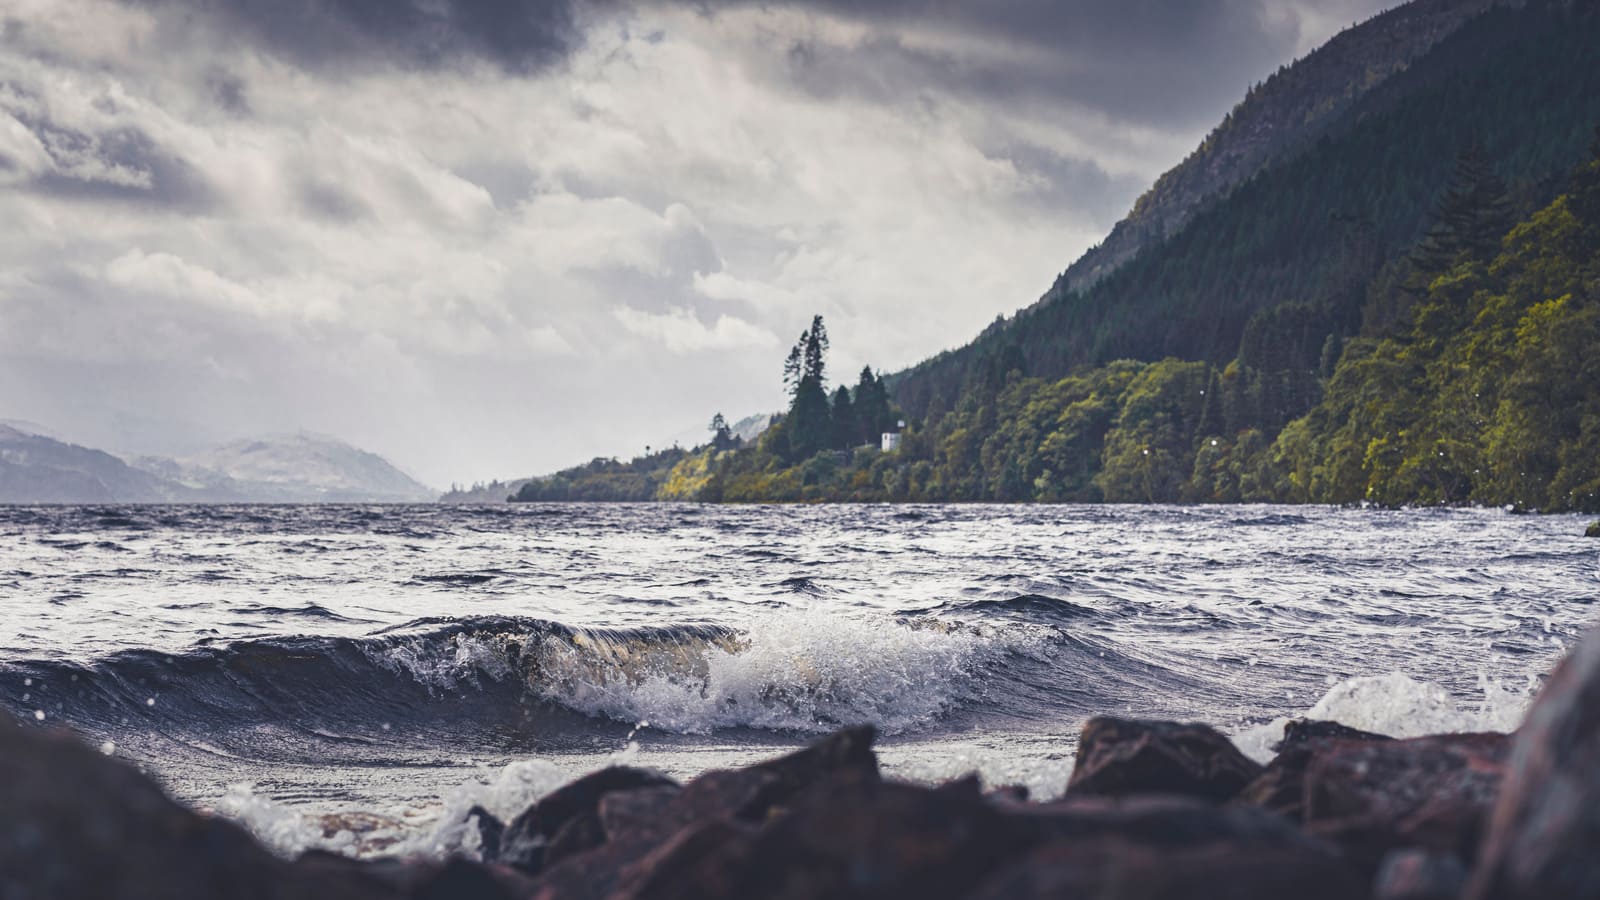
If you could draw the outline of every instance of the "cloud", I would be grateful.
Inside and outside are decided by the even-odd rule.
[[[627,332],[659,343],[674,353],[688,353],[720,349],[770,348],[779,345],[776,336],[741,319],[725,314],[718,316],[711,326],[704,325],[689,309],[673,308],[665,313],[653,314],[626,307],[613,309],[613,315]]]
[[[464,60],[484,60],[509,73],[529,74],[565,57],[581,39],[578,8],[571,0],[278,0],[138,0],[162,18],[197,16],[215,21],[218,30],[267,49],[298,64],[335,71],[394,65],[426,68],[458,65]]]

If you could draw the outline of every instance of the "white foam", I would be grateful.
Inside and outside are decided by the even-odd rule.
[[[281,857],[291,859],[310,849],[320,849],[350,854],[358,841],[351,831],[340,831],[329,837],[325,836],[319,822],[305,813],[276,802],[255,792],[253,783],[243,782],[231,785],[217,804],[215,810],[242,825],[270,850]]]
[[[512,762],[496,770],[485,767],[478,777],[448,793],[430,824],[394,848],[398,855],[421,855],[441,857],[455,852],[476,857],[479,851],[479,836],[476,820],[468,818],[468,811],[475,806],[481,807],[503,821],[509,821],[550,792],[578,777],[546,760],[532,759]]]
[[[1512,688],[1481,674],[1479,681],[1483,699],[1477,705],[1460,703],[1441,685],[1416,680],[1403,673],[1352,678],[1336,685],[1298,718],[1332,721],[1354,728],[1400,738],[1457,732],[1512,731],[1519,725],[1534,692],[1535,682],[1531,678],[1525,689]],[[1247,728],[1232,736],[1236,745],[1250,758],[1265,762],[1274,757],[1273,746],[1281,740],[1289,718],[1280,718],[1268,723]]]
[[[982,668],[1013,651],[1041,652],[1046,644],[1040,634],[989,627],[917,627],[848,615],[795,609],[771,613],[756,622],[736,640],[697,643],[689,653],[681,646],[609,652],[607,665],[596,665],[596,654],[583,644],[548,644],[540,652],[541,668],[531,688],[542,695],[587,713],[628,721],[649,720],[653,727],[680,733],[704,733],[727,726],[826,732],[847,724],[873,723],[890,734],[931,722],[959,702],[980,696]]]

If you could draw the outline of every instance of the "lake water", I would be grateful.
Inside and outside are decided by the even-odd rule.
[[[776,753],[846,723],[877,722],[886,770],[925,781],[978,770],[990,783],[1021,783],[1048,795],[1065,785],[1078,727],[1095,713],[1200,720],[1222,727],[1258,756],[1271,744],[1273,719],[1308,713],[1391,733],[1513,726],[1537,681],[1590,622],[1600,582],[1600,542],[1582,538],[1583,519],[1477,510],[1386,511],[1298,507],[549,505],[545,506],[0,507],[0,704],[26,723],[71,726],[105,751],[138,763],[185,801],[239,817],[285,851],[318,845],[355,852],[450,849],[472,839],[453,824],[474,801],[507,814],[564,780],[618,759],[683,776]]]

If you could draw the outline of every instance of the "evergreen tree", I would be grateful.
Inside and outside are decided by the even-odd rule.
[[[860,429],[849,389],[841,384],[834,392],[831,403],[832,431],[832,445],[838,449],[848,449],[856,445]]]
[[[1458,156],[1453,173],[1435,208],[1432,226],[1411,257],[1417,277],[1412,286],[1416,290],[1425,290],[1428,282],[1466,260],[1487,260],[1497,254],[1502,239],[1514,223],[1509,196],[1505,184],[1496,173],[1481,147],[1474,142]]]
[[[1590,159],[1578,167],[1573,174],[1569,197],[1570,208],[1581,225],[1577,251],[1592,253],[1600,249],[1600,125],[1596,125]]]
[[[854,409],[858,429],[857,438],[860,443],[876,443],[883,432],[893,425],[895,417],[890,401],[888,391],[882,380],[875,375],[869,366],[863,366],[853,393]]]
[[[825,356],[828,346],[828,338],[822,317],[816,315],[809,328],[802,332],[785,362],[784,373],[785,384],[791,395],[791,403],[785,425],[791,462],[806,459],[832,444],[833,417],[824,386]]]
[[[722,413],[718,412],[713,416],[708,429],[713,435],[711,446],[718,452],[733,448],[737,442]]]

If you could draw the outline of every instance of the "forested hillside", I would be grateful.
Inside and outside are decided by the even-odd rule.
[[[1391,9],[1342,32],[1300,61],[1282,68],[1255,87],[1183,162],[1160,177],[1101,243],[1087,252],[1062,274],[1051,292],[1071,292],[1086,289],[1150,245],[1176,233],[1207,203],[1226,194],[1253,174],[1313,142],[1357,100],[1412,63],[1463,24],[1492,5],[1496,0],[1418,0]]]
[[[1015,365],[1030,375],[1051,379],[1117,359],[1153,361],[1169,357],[1223,363],[1238,354],[1248,326],[1297,325],[1271,309],[1293,303],[1314,320],[1309,327],[1349,336],[1359,327],[1368,288],[1387,261],[1401,257],[1426,227],[1431,203],[1447,180],[1459,150],[1475,142],[1510,186],[1517,209],[1525,213],[1554,197],[1562,176],[1583,154],[1590,130],[1600,118],[1600,17],[1594,5],[1534,0],[1522,9],[1494,8],[1466,24],[1407,69],[1357,101],[1313,146],[1250,179],[1225,199],[1199,213],[1179,234],[1153,246],[1093,287],[1076,293],[1059,286],[1039,304],[989,329],[971,344],[888,378],[896,400],[914,417],[936,417],[949,410],[995,365]]]

